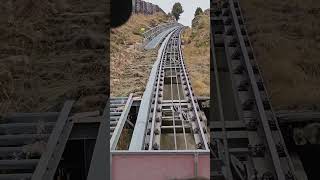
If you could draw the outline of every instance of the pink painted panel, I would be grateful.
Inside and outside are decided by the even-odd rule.
[[[181,154],[177,153],[169,154],[168,153],[162,154],[136,154],[112,154],[112,180],[168,180],[176,178],[189,178],[195,176],[194,171],[194,166],[195,160],[193,154]],[[198,161],[198,176],[210,178],[210,157],[209,153],[207,154],[199,154]]]

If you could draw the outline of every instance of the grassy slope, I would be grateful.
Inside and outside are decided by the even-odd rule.
[[[160,23],[166,22],[167,16],[163,14],[158,14],[146,16],[146,15],[139,14],[137,15],[133,15],[126,24],[118,28],[111,30],[111,61],[110,65],[111,89],[111,96],[126,96],[130,93],[134,93],[135,96],[139,96],[143,94],[149,75],[152,66],[156,58],[157,54],[157,50],[147,51],[142,50],[141,45],[143,38],[140,31],[141,28],[145,28],[147,30],[151,27],[158,25]]]
[[[186,64],[188,71],[190,74],[191,83],[196,95],[199,96],[210,96],[210,41],[209,28],[210,19],[208,14],[203,14],[196,17],[193,21],[193,27],[186,29],[183,35],[183,51]]]
[[[320,1],[307,0],[303,1],[295,0],[266,0],[262,1],[250,0],[241,0],[240,4],[245,16],[250,38],[253,45],[256,57],[259,64],[262,69],[264,78],[270,95],[271,95],[273,105],[277,108],[297,108],[304,105],[313,106],[319,106],[320,98],[320,91],[319,87],[320,79],[320,63],[319,59],[320,55]]]
[[[73,99],[77,100],[75,105],[77,110],[84,110],[97,109],[100,105],[104,106],[106,98],[106,82],[105,78],[106,70],[106,64],[103,47],[105,40],[103,32],[104,22],[101,16],[90,15],[82,16],[72,16],[64,17],[56,10],[54,5],[47,0],[29,0],[13,2],[7,0],[0,5],[0,99],[0,115],[9,112],[59,111],[64,103],[67,99]],[[86,12],[102,12],[101,7],[96,5],[103,2],[99,0],[94,3],[83,3],[79,4],[77,0],[66,0],[69,9],[64,12],[71,13],[75,11]],[[91,31],[100,32],[102,34],[94,33]],[[100,23],[95,23],[94,19]],[[100,45],[100,49],[95,47]],[[81,23],[83,21],[89,24]]]

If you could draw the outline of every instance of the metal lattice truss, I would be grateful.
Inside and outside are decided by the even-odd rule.
[[[65,145],[68,139],[66,136],[70,134],[73,123],[67,120],[73,103],[73,101],[67,101],[65,104],[61,112],[33,113],[14,113],[6,116],[0,126],[0,133],[2,134],[0,137],[0,168],[2,172],[0,175],[0,179],[7,180],[29,179],[38,180],[46,179],[53,176],[57,167]]]
[[[123,128],[128,118],[129,111],[133,101],[132,96],[130,93],[129,97],[119,97],[115,98],[115,97],[110,99],[110,138],[111,136],[110,143],[110,150],[115,150],[119,139]]]
[[[71,113],[74,101],[67,101],[60,112],[23,113],[14,113],[4,116],[0,125],[0,167],[1,171],[0,176],[0,180],[37,180],[54,179],[64,152],[68,141],[86,139],[91,140],[96,139],[96,143],[94,149],[87,178],[89,180],[94,180],[98,178],[106,179],[109,175],[106,170],[108,153],[106,145],[107,133],[107,115],[109,110],[107,106],[105,111],[101,117],[99,111],[76,113]]]
[[[223,127],[221,132],[213,132],[211,137],[213,138],[212,142],[215,142],[214,148],[215,156],[224,159],[227,169],[225,175],[228,179],[232,179],[231,165],[235,168],[238,174],[242,179],[252,175],[259,179],[262,178],[294,179],[294,170],[281,133],[278,123],[274,114],[258,67],[255,60],[250,42],[248,38],[238,0],[226,0],[218,3],[222,3],[220,8],[217,1],[213,2],[212,23],[212,36],[213,54],[214,62],[213,66],[216,72],[215,76],[217,84],[217,88],[219,88],[219,80],[218,73],[223,74],[223,72],[227,73],[231,78],[232,86],[235,99],[237,119],[230,120],[235,117],[229,117],[223,116],[220,112],[220,119]],[[241,139],[247,139],[248,145],[247,150],[251,160],[245,161],[246,167],[252,167],[247,169],[230,151],[237,149],[235,148],[227,147],[234,142]],[[240,131],[234,130],[226,130],[228,124],[234,125],[240,122],[245,124],[246,128]],[[222,102],[220,105],[221,112],[228,110],[223,108]],[[226,62],[224,67],[225,71],[222,71],[222,65]]]

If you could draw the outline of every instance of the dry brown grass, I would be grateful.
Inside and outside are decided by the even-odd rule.
[[[143,40],[140,30],[141,28],[145,28],[147,30],[150,28],[166,21],[168,17],[163,14],[158,14],[147,16],[139,14],[131,17],[126,24],[118,28],[111,30],[111,55],[110,53],[111,61],[110,65],[111,89],[111,96],[128,96],[130,93],[134,93],[135,96],[141,96],[143,93],[148,80],[150,71],[155,60],[156,60],[157,52],[156,50],[150,50],[146,51],[142,49],[141,45]]]
[[[0,53],[0,114],[15,112],[60,111],[63,104],[67,99],[73,99],[78,101],[75,103],[76,109],[96,108],[105,103],[107,91],[106,82],[107,65],[104,54],[105,33],[103,34],[105,27],[103,17],[96,15],[62,17],[56,10],[48,0],[27,0],[23,2],[13,1],[4,2],[0,6]],[[80,11],[86,11],[82,8],[88,8],[89,3],[82,3],[81,6],[73,7],[72,0],[68,1],[71,8]],[[96,32],[100,29],[101,34]],[[89,23],[81,23],[85,21]]]
[[[122,132],[117,145],[117,150],[128,150],[129,148],[130,143],[133,131],[132,129],[123,128]]]
[[[259,66],[262,68],[263,74],[268,91],[271,96],[273,105],[277,108],[301,108],[301,106],[319,106],[320,98],[320,63],[319,59],[320,55],[320,23],[319,19],[320,15],[320,1],[307,0],[303,1],[295,0],[284,0],[280,1],[276,0],[257,1],[253,0],[244,0],[239,3],[245,15],[249,34]]]
[[[210,43],[209,28],[210,30],[209,23],[209,16],[205,14],[199,16],[194,20],[193,27],[186,29],[182,36],[183,44],[183,51],[186,64],[188,71],[190,74],[191,83],[196,95],[199,96],[210,96]]]

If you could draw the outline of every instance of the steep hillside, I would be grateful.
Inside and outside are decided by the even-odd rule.
[[[88,2],[77,0],[65,0],[63,4],[55,4],[49,0],[32,0],[18,1],[4,0],[0,6],[0,104],[0,114],[10,112],[58,111],[67,99],[76,99],[76,109],[85,109],[96,108],[105,103],[107,91],[105,74],[106,76],[105,44],[106,38],[106,20],[104,14],[105,8],[99,5],[106,3],[100,0],[92,2]]]
[[[319,109],[320,105],[320,91],[319,87],[320,81],[320,20],[320,1],[308,0],[301,1],[297,0],[266,0],[262,1],[250,0],[241,0],[240,5],[244,13],[249,34],[259,66],[262,68],[264,78],[274,106],[279,109],[288,108],[292,109],[303,108]]]
[[[210,26],[210,21],[209,12],[207,9],[204,13],[197,16],[193,19],[191,28],[187,28],[184,32],[182,37],[183,43],[183,50],[184,56],[186,63],[187,68],[189,72],[192,85],[196,95],[199,96],[210,96],[210,36],[209,32]]]
[[[111,42],[111,52],[110,57],[111,59],[110,68],[111,96],[128,96],[128,94],[132,93],[136,96],[141,96],[143,93],[153,64],[156,59],[157,55],[157,50],[147,51],[143,50],[142,45],[143,38],[141,28],[144,28],[146,31],[151,28],[167,21],[168,19],[167,15],[160,13],[155,14],[153,15],[133,14],[126,24],[120,27],[111,30],[111,36],[110,34]]]

